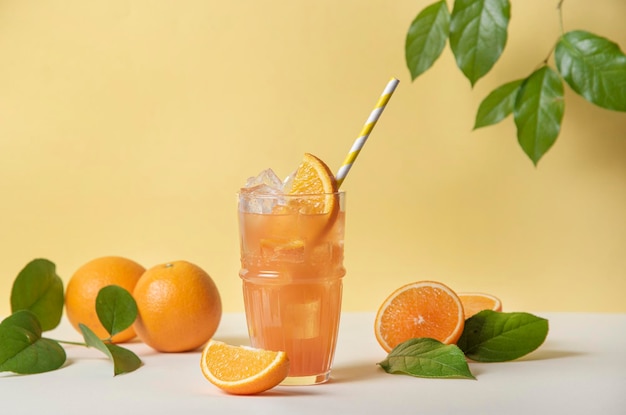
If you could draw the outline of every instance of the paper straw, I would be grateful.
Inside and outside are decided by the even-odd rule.
[[[376,124],[387,104],[391,96],[395,90],[399,82],[397,78],[392,78],[388,83],[382,93],[376,105],[370,114],[361,131],[359,136],[355,141],[352,146],[342,165],[339,169],[336,176],[337,185],[338,189],[340,187],[369,136],[372,130]]]

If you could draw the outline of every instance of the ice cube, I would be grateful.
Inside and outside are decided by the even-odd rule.
[[[246,182],[245,188],[257,188],[261,190],[269,190],[268,188],[278,191],[282,192],[283,187],[283,183],[282,181],[271,168],[261,171],[257,176],[248,178]]]
[[[291,189],[297,170],[296,170],[290,174],[283,180],[282,184],[282,188],[285,193],[289,193]]]
[[[320,334],[321,306],[321,299],[315,299],[305,303],[295,304],[290,304],[286,306],[286,313],[288,320],[285,325],[287,331],[291,331],[291,336],[295,339],[303,340],[318,337]]]
[[[311,262],[314,264],[328,263],[333,260],[333,248],[331,242],[323,242],[325,243],[312,244],[311,249]]]
[[[240,196],[240,209],[245,212],[263,214],[272,213],[274,207],[279,201],[279,197],[262,197],[265,196],[278,196],[283,194],[283,186],[282,181],[275,173],[272,169],[267,169],[260,172],[257,176],[248,178],[245,187],[241,189]]]

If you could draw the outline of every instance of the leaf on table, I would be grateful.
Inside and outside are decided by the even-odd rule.
[[[489,72],[502,54],[507,41],[507,33],[510,16],[510,0],[455,0],[450,21],[450,45],[456,59],[457,65],[473,86],[478,80]]]
[[[524,79],[512,81],[500,86],[491,92],[480,104],[476,117],[474,129],[495,124],[503,120],[513,112],[515,101],[521,85]]]
[[[96,312],[100,321],[111,337],[131,326],[135,320],[138,312],[136,303],[131,294],[125,289],[116,285],[109,285],[101,289],[98,293],[96,300]]]
[[[43,331],[51,330],[58,326],[62,316],[64,300],[63,283],[61,279],[56,273],[56,265],[47,259],[35,259],[27,264],[21,271],[16,278],[13,284],[10,299],[12,313],[21,310],[28,310],[36,315]]]
[[[41,337],[42,329],[36,315],[28,310],[19,310],[3,320],[0,324],[0,372],[7,371],[22,374],[30,374],[41,373],[58,369],[67,361],[65,351],[57,341]]]
[[[130,350],[111,343],[106,343],[105,345],[109,351],[111,357],[114,363],[114,375],[132,372],[142,366],[142,362],[136,354]]]
[[[424,8],[417,16],[412,23],[407,34],[405,46],[405,52],[406,62],[411,74],[413,80],[431,67],[440,56],[445,46],[449,33],[450,14],[445,0],[440,0]]]
[[[83,335],[84,340],[88,347],[96,348],[106,355],[114,363],[114,376],[125,373],[131,372],[139,368],[142,364],[142,363],[138,356],[132,351],[110,343],[106,343],[99,339],[93,331],[83,324],[79,324],[79,327]]]
[[[463,333],[457,343],[458,347],[472,360],[484,362],[503,362],[517,359],[537,349],[546,339],[549,328],[548,320],[528,313],[518,312],[508,313],[484,310],[466,320]]]
[[[517,95],[514,107],[514,118],[517,129],[517,135],[519,144],[535,165],[552,146],[558,137],[564,112],[563,84],[557,73],[547,66],[543,66],[534,72],[523,82]]]
[[[617,44],[607,39],[585,31],[578,30],[564,33],[558,42],[555,51],[555,61],[559,72],[572,89],[591,103],[607,109],[619,111],[626,111],[626,55],[622,52]]]
[[[414,338],[397,345],[382,362],[378,363],[387,373],[398,374],[405,374],[417,377],[434,378],[464,378],[475,379],[468,366],[463,352],[456,345],[446,345],[434,339],[428,338]]]

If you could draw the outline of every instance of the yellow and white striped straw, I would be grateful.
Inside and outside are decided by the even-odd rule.
[[[399,82],[397,78],[392,78],[386,86],[375,107],[371,112],[361,131],[359,136],[355,141],[352,146],[342,165],[336,175],[337,187],[340,187],[369,136],[386,106],[391,96],[395,90]]]

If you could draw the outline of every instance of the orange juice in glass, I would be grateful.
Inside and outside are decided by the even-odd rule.
[[[345,211],[345,193],[336,191],[329,193],[303,194],[285,194],[281,189],[263,184],[242,189],[239,195],[239,217],[241,252],[241,271],[246,316],[251,345],[260,348],[285,351],[290,361],[289,375],[283,383],[299,385],[322,383],[328,380],[337,339],[342,297],[342,279],[345,274],[343,262]]]

